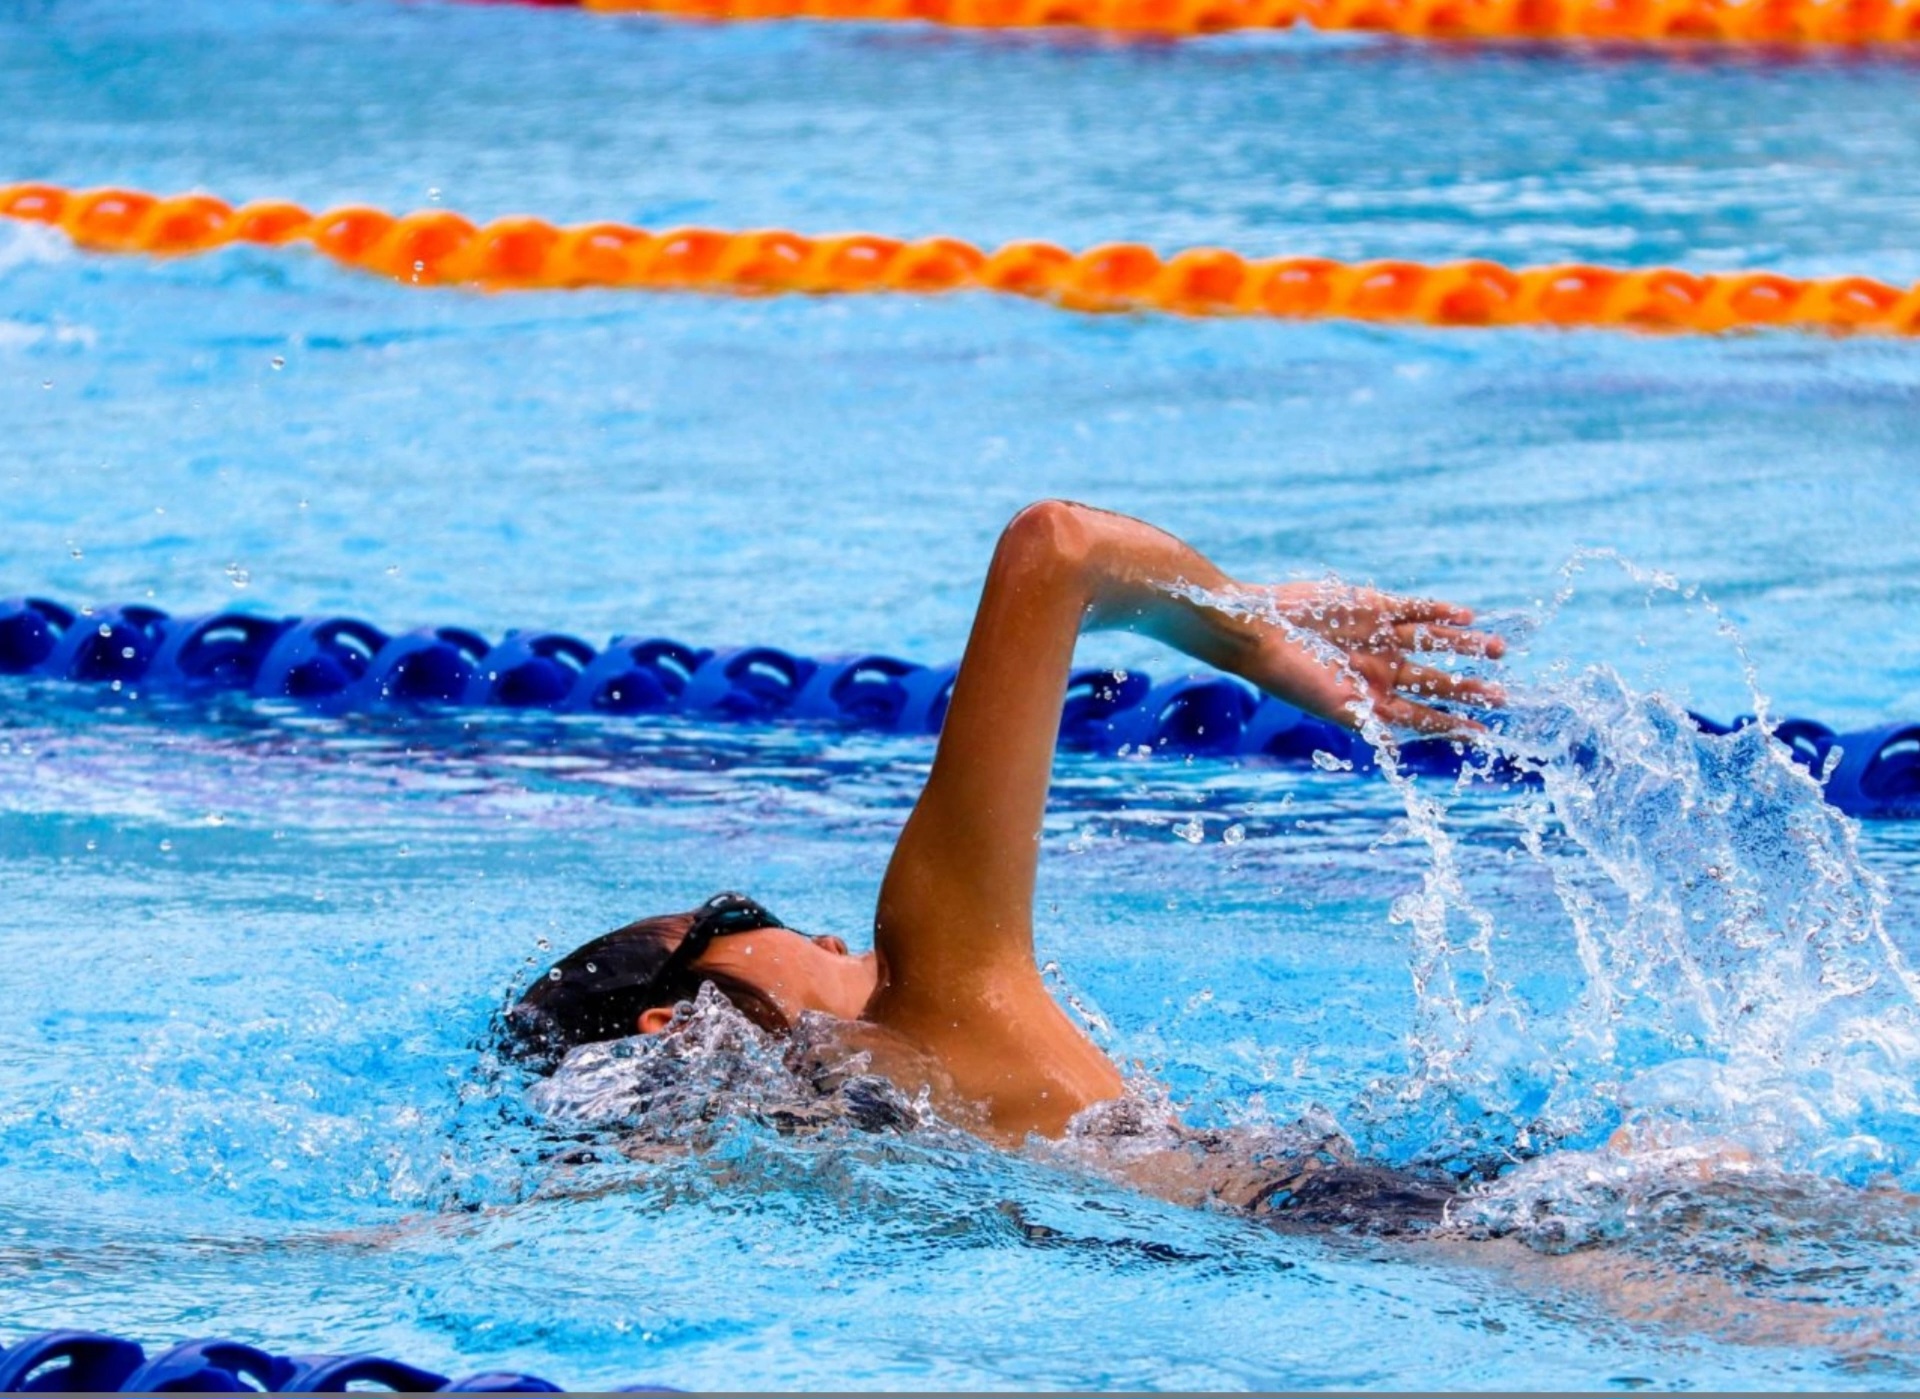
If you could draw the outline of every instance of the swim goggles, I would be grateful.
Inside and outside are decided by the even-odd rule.
[[[736,893],[716,894],[702,905],[684,937],[644,986],[641,993],[647,1005],[654,1004],[660,992],[669,987],[693,965],[715,939],[767,929],[783,929],[788,926],[756,901]]]

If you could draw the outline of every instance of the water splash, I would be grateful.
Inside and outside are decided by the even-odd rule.
[[[663,1147],[706,1151],[743,1122],[771,1127],[787,1135],[837,1131],[910,1130],[932,1122],[931,1110],[870,1071],[863,1055],[838,1052],[829,1018],[805,1014],[788,1039],[778,1040],[757,1028],[710,985],[703,985],[695,999],[678,1007],[673,1021],[663,1033],[587,1044],[573,1048],[554,1074],[529,1090],[530,1104],[556,1125],[619,1130],[629,1150]]]
[[[1466,851],[1447,826],[1445,800],[1392,773],[1432,859],[1421,890],[1397,903],[1394,916],[1409,927],[1418,1000],[1412,1071],[1395,1096],[1403,1108],[1438,1099],[1431,1150],[1481,1150],[1507,1136],[1517,1154],[1554,1142],[1584,1143],[1622,1123],[1639,1131],[1658,1121],[1663,1138],[1724,1138],[1780,1163],[1845,1173],[1886,1170],[1896,1149],[1867,1143],[1874,1123],[1919,1115],[1920,1027],[1910,973],[1885,932],[1886,892],[1859,860],[1852,827],[1760,722],[1725,736],[1700,733],[1674,700],[1636,691],[1609,667],[1593,666],[1531,688],[1514,707],[1498,744],[1505,761],[1538,784],[1515,794],[1505,812],[1514,833],[1507,847]],[[1511,862],[1513,853],[1544,878],[1579,970],[1572,999],[1555,1005],[1515,989],[1523,942],[1500,922],[1467,866]]]
[[[1551,1148],[1651,1142],[1852,1180],[1912,1173],[1920,1138],[1920,1003],[1913,974],[1886,931],[1887,892],[1859,859],[1854,825],[1824,802],[1817,784],[1772,737],[1768,703],[1732,622],[1700,592],[1604,552],[1571,559],[1552,601],[1503,625],[1517,651],[1508,709],[1495,734],[1450,788],[1399,769],[1392,734],[1363,700],[1352,709],[1427,856],[1420,887],[1396,901],[1391,918],[1407,929],[1415,1016],[1405,1073],[1373,1088],[1359,1106],[1357,1127],[1370,1151],[1488,1173]],[[1558,644],[1578,628],[1556,627],[1594,563],[1617,567],[1654,608],[1705,621],[1750,694],[1754,722],[1726,736],[1701,733],[1680,702]],[[1333,667],[1349,663],[1314,631],[1324,614],[1301,615],[1258,589],[1213,594],[1183,586],[1180,596],[1279,628]],[[1485,820],[1489,778],[1507,783]]]

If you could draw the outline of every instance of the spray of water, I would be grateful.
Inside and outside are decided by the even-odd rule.
[[[695,999],[679,1007],[669,1032],[581,1045],[571,1051],[555,1073],[529,1090],[529,1101],[551,1122],[621,1132],[630,1148],[709,1149],[741,1123],[757,1123],[788,1135],[826,1132],[911,1130],[932,1119],[931,1109],[870,1072],[865,1056],[837,1050],[830,1018],[807,1015],[784,1042],[760,1031],[709,985],[703,985]]]
[[[1420,887],[1396,901],[1391,917],[1407,929],[1414,1009],[1406,1073],[1375,1086],[1357,1114],[1372,1150],[1486,1172],[1564,1146],[1567,1161],[1603,1145],[1639,1149],[1655,1169],[1734,1161],[1858,1181],[1910,1171],[1920,1133],[1920,1004],[1914,976],[1887,932],[1885,888],[1859,860],[1853,823],[1823,802],[1818,784],[1773,737],[1767,702],[1733,625],[1707,597],[1609,554],[1585,553],[1570,561],[1553,600],[1511,628],[1518,641],[1506,713],[1452,786],[1401,770],[1393,735],[1363,700],[1353,710],[1428,857]],[[1701,733],[1678,700],[1633,686],[1610,665],[1548,649],[1583,574],[1597,564],[1624,573],[1654,605],[1676,606],[1708,624],[1746,682],[1755,721],[1729,735]],[[1304,617],[1251,590],[1216,595],[1182,587],[1186,598],[1279,627],[1336,667],[1347,662]],[[1483,815],[1489,799],[1499,804],[1496,821],[1458,819],[1462,801]],[[1553,1190],[1565,1185],[1533,1169],[1516,1176]]]

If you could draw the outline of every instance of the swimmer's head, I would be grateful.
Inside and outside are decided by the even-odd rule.
[[[661,1032],[671,1023],[675,1007],[708,983],[762,1029],[784,1034],[805,1010],[851,1019],[857,1019],[878,983],[874,956],[854,956],[838,937],[810,937],[791,930],[755,901],[724,893],[689,912],[642,919],[577,948],[536,981],[507,1013],[508,1042],[518,1055],[555,1064],[574,1045]]]

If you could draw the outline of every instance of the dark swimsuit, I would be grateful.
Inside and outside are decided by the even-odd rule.
[[[1372,1235],[1389,1236],[1428,1233],[1445,1223],[1448,1209],[1459,1195],[1459,1185],[1449,1176],[1362,1163],[1331,1161],[1315,1154],[1298,1162],[1298,1168],[1262,1188],[1247,1205],[1249,1212],[1280,1224],[1319,1229],[1333,1228]]]

